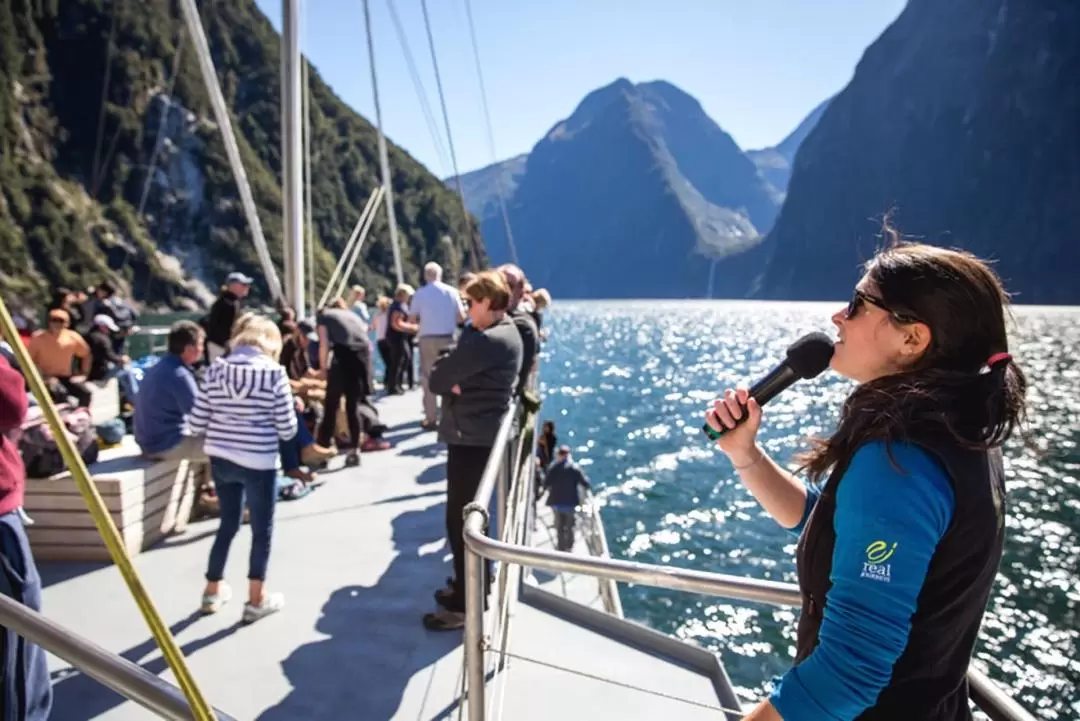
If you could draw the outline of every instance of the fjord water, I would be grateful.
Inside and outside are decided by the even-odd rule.
[[[722,388],[762,376],[776,364],[791,341],[810,330],[832,330],[828,318],[839,304],[696,301],[559,302],[544,321],[550,335],[542,357],[543,419],[555,420],[559,442],[569,444],[597,490],[612,556],[773,580],[794,581],[794,537],[778,527],[741,486],[729,462],[700,432],[705,408]],[[1017,308],[1011,350],[1029,376],[1030,447],[1015,438],[1006,448],[1009,517],[1006,552],[976,652],[976,665],[1004,683],[1028,709],[1045,719],[1080,719],[1080,450],[1080,308]],[[734,684],[748,700],[762,696],[772,678],[791,666],[796,611],[624,584],[620,592],[627,616],[720,653]],[[851,384],[830,372],[817,379],[798,383],[767,406],[759,440],[780,463],[790,463],[809,435],[829,432]]]

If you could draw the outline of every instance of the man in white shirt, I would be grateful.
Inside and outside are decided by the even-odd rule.
[[[440,353],[452,344],[459,323],[464,320],[466,313],[458,291],[442,281],[442,267],[436,263],[430,262],[424,266],[424,276],[426,284],[415,293],[410,302],[410,320],[419,324],[418,338],[422,379],[424,416],[421,427],[426,430],[434,430],[438,424],[438,398],[430,391],[428,381],[433,366]]]

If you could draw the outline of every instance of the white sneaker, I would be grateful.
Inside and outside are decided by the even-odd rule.
[[[280,611],[284,606],[284,596],[280,593],[265,593],[261,604],[257,605],[249,603],[245,604],[242,616],[242,623],[252,623],[264,617]]]
[[[224,605],[228,603],[232,596],[232,591],[230,586],[222,581],[219,585],[217,594],[204,594],[202,598],[200,609],[203,614],[214,614],[221,610]]]

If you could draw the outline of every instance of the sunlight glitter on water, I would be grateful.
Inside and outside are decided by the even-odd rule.
[[[543,352],[544,419],[555,419],[560,442],[571,444],[598,491],[613,556],[776,580],[794,581],[793,537],[775,524],[743,488],[725,458],[701,435],[702,412],[724,387],[750,381],[770,371],[793,339],[814,329],[831,333],[830,304],[676,301],[560,303],[544,323],[552,335]],[[1015,440],[1006,449],[1010,499],[1007,549],[976,653],[976,664],[1010,686],[1025,706],[1046,719],[1080,718],[1080,708],[1071,707],[1080,693],[1080,611],[1080,431],[1080,309],[1018,308],[1011,350],[1029,376],[1032,449]],[[793,654],[795,612],[762,605],[718,603],[716,598],[623,585],[621,593],[627,616],[722,653],[728,673],[748,697],[761,697],[772,678],[788,668]],[[768,405],[760,441],[776,460],[789,463],[808,435],[828,433],[851,384],[830,373],[797,385]]]

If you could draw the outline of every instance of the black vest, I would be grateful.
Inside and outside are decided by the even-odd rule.
[[[857,718],[862,721],[966,721],[970,719],[966,673],[1003,551],[1005,528],[1005,486],[1000,448],[987,452],[965,450],[955,445],[920,440],[916,443],[938,461],[947,474],[955,495],[955,511],[949,527],[934,552],[917,603],[906,648],[893,667],[891,678],[874,705]],[[828,479],[800,537],[797,550],[797,570],[803,601],[798,627],[796,664],[803,662],[816,647],[828,589],[835,541],[834,518],[837,490],[847,466],[837,468]]]

